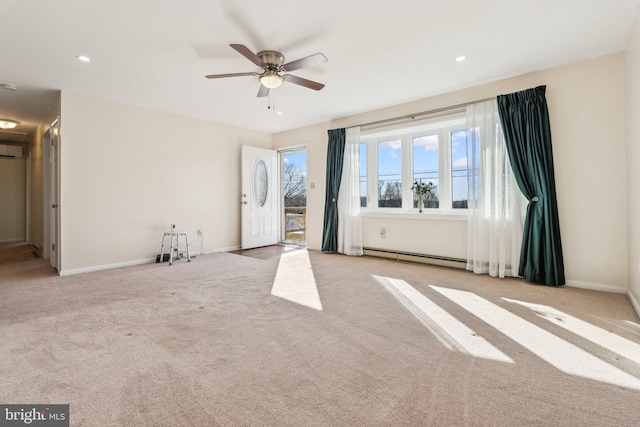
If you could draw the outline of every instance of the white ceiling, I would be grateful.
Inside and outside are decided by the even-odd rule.
[[[41,0],[2,0],[2,23],[0,27],[0,83],[12,83],[22,88],[17,93],[0,90],[0,116],[23,121],[22,131],[32,129],[49,106],[55,89],[272,133],[418,99],[516,75],[617,52],[623,50],[640,5],[640,0],[388,0],[353,1],[347,0],[306,1],[302,0],[245,1],[241,0]],[[290,61],[321,51],[329,62],[291,73],[327,85],[319,92],[288,83],[272,91],[275,110],[268,109],[268,98],[256,98],[259,85],[256,76],[209,80],[203,76],[211,74],[260,71],[258,67],[228,46],[232,43],[244,44],[253,51],[278,50]],[[75,58],[80,54],[91,56],[91,63],[82,63]],[[454,59],[465,54],[468,60],[458,63]]]

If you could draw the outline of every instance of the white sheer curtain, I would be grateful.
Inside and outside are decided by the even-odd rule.
[[[360,161],[360,127],[346,128],[346,141],[344,153],[343,168],[342,176],[338,196],[338,252],[348,255],[359,256],[363,254],[361,233],[360,200],[360,173],[359,169]]]
[[[467,269],[478,274],[488,274],[495,277],[517,276],[521,247],[523,228],[522,209],[524,200],[514,179],[505,144],[496,99],[467,106],[466,125],[468,130],[467,143],[467,158],[469,174],[468,235]]]

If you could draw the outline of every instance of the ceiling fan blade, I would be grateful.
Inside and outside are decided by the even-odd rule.
[[[248,72],[246,73],[236,73],[224,74],[206,75],[205,77],[208,79],[224,78],[228,77],[249,76],[254,76],[258,75],[257,73],[253,72]]]
[[[326,85],[316,82],[312,81],[292,75],[288,74],[284,76],[285,81],[299,85],[318,91],[322,89]]]
[[[257,97],[264,97],[269,95],[270,89],[267,87],[261,84],[260,83],[260,88],[258,92]]]
[[[240,44],[231,44],[230,46],[244,56],[255,64],[261,67],[265,67],[264,63],[258,56],[245,46]]]
[[[281,67],[286,71],[294,71],[303,68],[327,62],[327,58],[321,53],[317,53],[285,64]]]

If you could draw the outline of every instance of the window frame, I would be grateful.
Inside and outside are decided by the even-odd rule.
[[[364,182],[366,190],[365,194],[360,194],[361,199],[360,206],[360,210],[367,210],[371,207],[371,203],[368,194],[368,187],[370,178],[368,174],[369,174],[369,166],[368,162],[370,157],[368,144],[360,141],[359,146],[360,164],[362,161],[363,154],[362,149],[363,144],[364,146],[364,156],[366,168],[365,174],[363,174],[361,170],[359,170],[359,189],[362,189],[362,177],[364,176]],[[364,195],[365,206],[362,206],[362,199]]]
[[[440,216],[452,217],[456,215],[461,218],[466,217],[468,208],[453,208],[452,179],[452,132],[466,129],[466,122],[464,113],[457,113],[425,120],[418,124],[410,123],[363,132],[361,136],[361,144],[366,144],[367,160],[367,191],[366,198],[368,207],[360,209],[364,214],[403,216],[410,214],[418,214],[418,208],[413,208],[413,193],[411,189],[413,182],[413,139],[431,135],[438,135],[438,187],[439,208],[424,208],[423,212],[415,217],[428,218],[434,218]],[[402,207],[378,207],[378,142],[401,140],[402,170]]]

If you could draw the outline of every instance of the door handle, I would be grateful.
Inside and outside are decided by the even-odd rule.
[[[53,208],[57,208],[58,206],[58,204],[52,204],[51,207]]]

